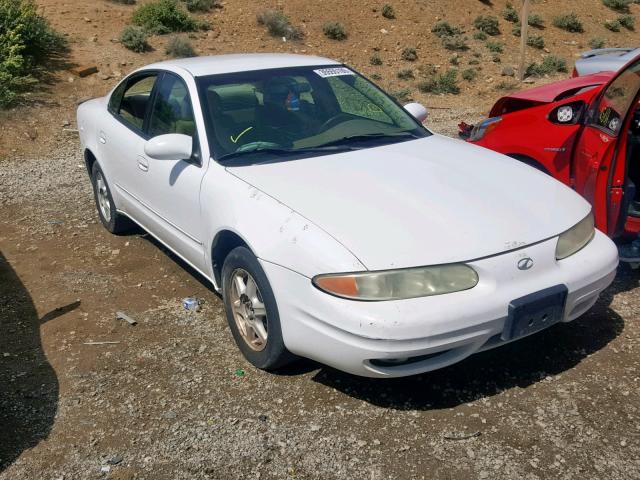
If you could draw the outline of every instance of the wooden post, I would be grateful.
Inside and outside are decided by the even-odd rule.
[[[524,81],[525,71],[526,49],[528,37],[528,23],[530,0],[523,0],[523,4],[520,21],[521,25],[521,49],[520,56],[519,75],[520,81]]]

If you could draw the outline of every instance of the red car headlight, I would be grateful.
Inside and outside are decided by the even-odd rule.
[[[491,131],[496,128],[498,124],[502,121],[502,117],[493,117],[485,120],[480,123],[474,127],[470,135],[469,141],[479,141],[484,137]]]

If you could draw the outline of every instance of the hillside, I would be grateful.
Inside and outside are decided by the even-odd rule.
[[[335,0],[316,2],[297,0],[266,2],[236,0],[220,2],[220,8],[196,16],[211,23],[211,30],[188,34],[189,39],[199,56],[235,52],[292,52],[324,55],[346,62],[404,99],[412,98],[433,108],[429,125],[437,131],[451,132],[457,120],[481,117],[497,97],[510,89],[520,88],[515,79],[501,74],[518,65],[519,38],[513,35],[514,24],[503,19],[507,0],[468,0],[457,2],[438,0],[389,0],[395,14],[395,19],[384,18],[381,11],[385,1],[350,2]],[[0,157],[22,152],[45,151],[49,148],[52,133],[59,131],[67,121],[73,124],[77,99],[105,94],[122,75],[141,65],[165,58],[165,46],[170,36],[152,36],[149,41],[153,50],[143,53],[135,53],[124,48],[117,40],[137,5],[127,5],[106,0],[37,0],[42,12],[56,29],[68,38],[71,49],[69,62],[78,65],[96,65],[99,73],[81,79],[67,71],[55,72],[56,82],[45,91],[35,93],[27,105],[0,114]],[[602,39],[606,46],[627,46],[640,44],[637,32],[623,28],[617,33],[605,28],[604,21],[615,19],[620,14],[604,6],[601,0],[582,0],[546,1],[534,0],[531,12],[541,16],[543,28],[530,28],[529,34],[542,37],[545,49],[529,47],[527,62],[540,62],[543,57],[550,54],[565,59],[570,73],[577,54],[588,49],[592,39]],[[256,18],[261,11],[274,8],[282,10],[304,33],[303,41],[283,41],[268,34],[264,26],[258,25]],[[416,87],[426,72],[443,72],[456,68],[460,91],[459,95],[436,95],[423,93]],[[458,51],[447,50],[432,29],[439,20],[465,31],[459,38],[469,49]],[[498,17],[500,34],[484,40],[477,39],[473,20],[482,14]],[[577,14],[584,27],[584,33],[571,33],[553,26],[553,18],[572,12]],[[329,40],[323,33],[323,26],[328,20],[344,23],[348,36],[344,41]],[[415,48],[418,58],[414,61],[403,60],[402,52],[406,47]],[[475,79],[467,80],[460,78],[464,70],[474,70]],[[640,5],[631,4],[630,15],[640,15]],[[371,65],[372,54],[382,61],[381,65]],[[544,76],[532,80],[538,83],[550,81]],[[405,79],[398,78],[398,71],[412,70],[401,74]],[[439,127],[440,119],[444,119],[447,126]],[[138,5],[148,0],[138,0]]]

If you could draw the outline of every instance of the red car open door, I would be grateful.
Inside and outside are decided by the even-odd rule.
[[[611,80],[593,101],[589,108],[585,125],[576,144],[573,163],[573,176],[576,190],[593,204],[597,228],[613,237],[622,215],[626,215],[621,206],[629,204],[624,199],[628,135],[629,125],[638,101],[637,97],[640,90],[640,60],[636,59]]]

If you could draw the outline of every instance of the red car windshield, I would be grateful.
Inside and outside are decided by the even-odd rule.
[[[616,137],[620,130],[630,108],[640,89],[640,61],[636,61],[622,73],[607,87],[596,106],[593,113],[592,119],[592,123],[604,129]]]

